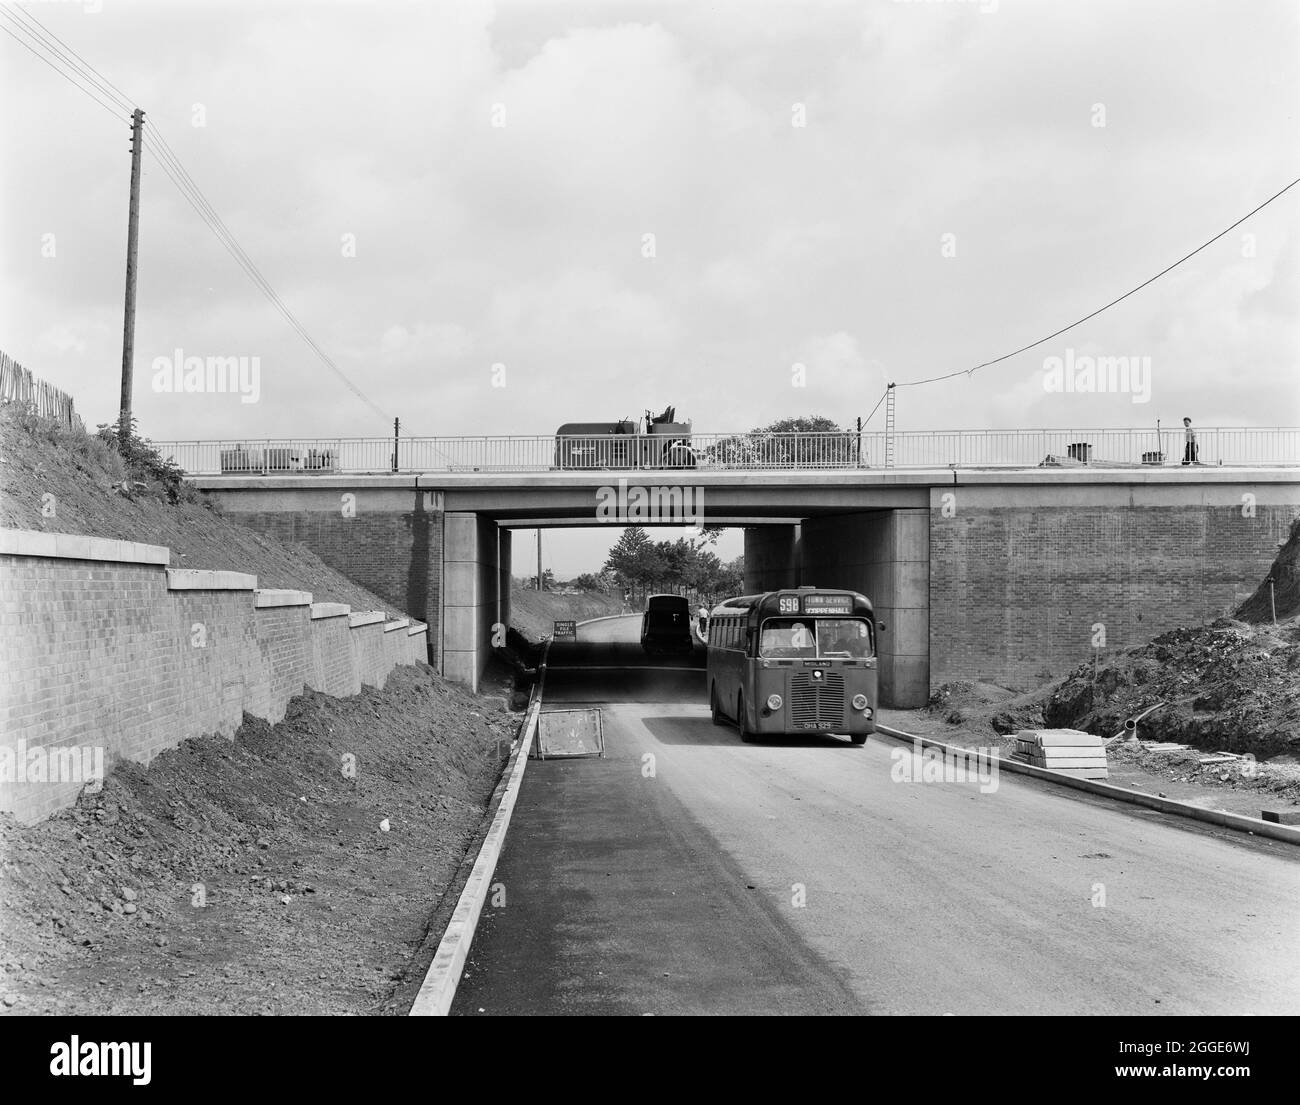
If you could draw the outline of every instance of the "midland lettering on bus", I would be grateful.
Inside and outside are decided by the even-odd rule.
[[[709,615],[707,672],[711,711],[715,724],[734,723],[746,742],[766,734],[841,734],[861,745],[873,730],[877,698],[876,626],[870,601],[861,594],[850,591],[804,587],[736,597],[718,605]]]

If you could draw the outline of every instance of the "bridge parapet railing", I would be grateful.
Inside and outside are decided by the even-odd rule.
[[[1126,467],[1180,465],[1185,455],[1185,433],[1181,427],[1160,429],[1118,428],[1015,430],[910,431],[894,434],[892,467],[1023,467],[1085,465]],[[1196,429],[1196,462],[1201,464],[1243,466],[1294,466],[1300,464],[1300,428],[1235,428],[1211,427]],[[864,434],[863,454],[868,465],[884,464],[888,447],[885,433]]]
[[[154,443],[191,475],[465,472],[531,472],[561,470],[652,470],[694,468],[705,470],[767,470],[1073,466],[1179,466],[1185,454],[1182,429],[1102,429],[902,431],[887,436],[884,432],[773,433],[751,432],[729,434],[514,436],[379,438],[304,438],[228,441],[178,441]],[[1209,428],[1197,429],[1198,463],[1211,465],[1256,466],[1300,466],[1300,428]]]

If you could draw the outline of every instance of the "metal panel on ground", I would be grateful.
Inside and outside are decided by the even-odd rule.
[[[539,715],[537,753],[541,759],[567,757],[603,756],[603,730],[600,709],[574,709],[544,712]]]

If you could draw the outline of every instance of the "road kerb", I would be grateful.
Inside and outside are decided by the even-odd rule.
[[[1206,809],[1175,800],[1146,794],[1106,783],[1083,779],[999,756],[999,770],[1008,770],[1108,798],[1183,817],[1300,846],[1300,829],[1224,811]],[[920,742],[923,747],[935,747],[945,752],[966,755],[970,749],[877,724],[875,732],[899,741]]]
[[[446,1016],[450,1010],[491,884],[496,865],[503,849],[514,806],[518,795],[541,708],[540,693],[531,704],[521,737],[498,787],[504,787],[492,824],[485,837],[471,872],[408,1016]]]

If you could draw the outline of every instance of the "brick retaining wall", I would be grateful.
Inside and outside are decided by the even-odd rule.
[[[59,749],[99,756],[106,772],[120,759],[143,763],[188,738],[217,732],[231,737],[246,713],[275,722],[283,718],[289,700],[308,687],[339,697],[359,693],[363,685],[382,687],[393,666],[426,660],[426,627],[421,623],[385,622],[383,612],[358,613],[341,604],[314,604],[307,592],[258,589],[254,576],[239,573],[168,569],[168,548],[34,531],[0,530],[0,810],[30,824],[74,803],[85,782],[57,754]]]

